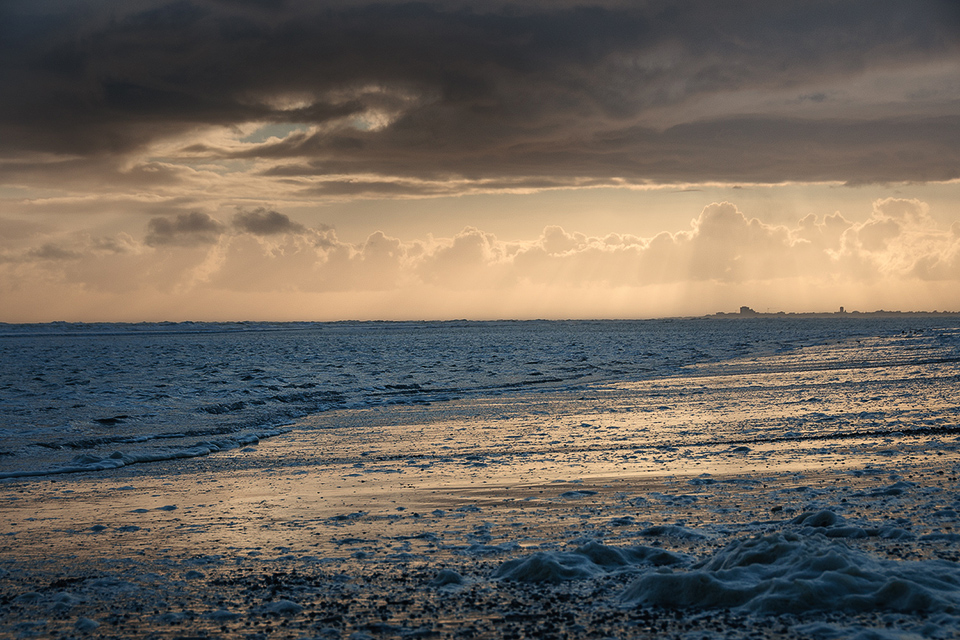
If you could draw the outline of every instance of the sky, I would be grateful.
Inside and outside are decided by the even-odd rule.
[[[338,0],[3,0],[0,11],[0,322],[570,318],[641,318],[735,312],[743,304],[759,311],[960,310],[960,4],[953,1],[715,1],[443,0],[422,2]]]

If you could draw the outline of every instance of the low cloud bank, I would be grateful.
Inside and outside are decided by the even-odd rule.
[[[470,226],[453,237],[404,240],[376,232],[358,244],[341,241],[332,227],[308,227],[271,208],[238,211],[228,223],[201,212],[153,217],[141,241],[125,233],[111,238],[75,235],[2,255],[5,295],[21,295],[32,281],[75,293],[122,295],[124,308],[150,308],[151,297],[194,299],[198,309],[215,291],[220,296],[272,295],[287,300],[276,308],[278,316],[288,317],[296,294],[355,296],[369,300],[431,299],[432,316],[452,317],[485,308],[477,303],[463,305],[465,299],[498,301],[486,307],[514,317],[537,316],[540,308],[534,291],[562,298],[564,292],[593,290],[593,303],[585,298],[581,316],[608,316],[614,300],[624,301],[623,313],[642,313],[636,293],[657,290],[656,313],[679,314],[704,311],[690,303],[693,290],[700,304],[718,305],[713,311],[751,301],[728,296],[761,295],[767,303],[783,308],[784,288],[801,287],[809,299],[791,301],[831,309],[836,299],[870,305],[864,292],[886,290],[889,295],[877,299],[878,306],[943,308],[946,292],[960,292],[960,222],[945,230],[938,226],[921,200],[889,199],[875,201],[869,219],[854,223],[839,213],[823,216],[811,214],[790,225],[774,225],[746,216],[731,202],[711,203],[684,230],[647,237],[613,234],[597,238],[550,225],[534,240],[505,240]],[[19,308],[28,315],[11,319],[42,319],[43,300]],[[402,301],[394,309],[404,318],[410,310]],[[349,314],[348,309],[327,308],[327,312]],[[817,289],[834,297],[816,297]],[[606,291],[606,304],[596,298]]]

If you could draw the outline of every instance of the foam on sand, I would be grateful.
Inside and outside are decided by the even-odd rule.
[[[641,546],[627,547],[616,547],[604,545],[595,541],[590,541],[571,552],[538,552],[528,556],[511,560],[504,563],[494,573],[493,578],[526,583],[558,583],[563,581],[589,578],[618,571],[631,570],[640,565],[663,566],[682,564],[689,560],[683,555],[657,548]]]
[[[820,535],[804,536],[793,533],[778,533],[734,541],[710,558],[693,566],[690,570],[665,573],[657,572],[644,575],[627,588],[623,596],[625,602],[639,606],[651,605],[670,608],[729,608],[751,613],[778,614],[817,611],[863,612],[867,611],[930,612],[952,613],[960,610],[960,565],[945,560],[911,561],[881,560]]]

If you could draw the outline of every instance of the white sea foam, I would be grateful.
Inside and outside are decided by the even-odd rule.
[[[763,614],[804,613],[814,611],[861,612],[865,611],[940,612],[952,613],[960,610],[960,565],[943,560],[909,561],[882,560],[821,536],[806,536],[790,533],[736,540],[711,557],[687,570],[648,573],[637,580],[622,594],[624,601],[633,605],[678,608],[723,608]]]
[[[684,555],[657,548],[644,546],[622,547],[607,546],[593,540],[570,552],[538,552],[528,556],[507,561],[496,570],[493,577],[497,579],[529,583],[552,583],[589,578],[614,572],[635,570],[638,566],[668,566],[686,563],[690,560]]]

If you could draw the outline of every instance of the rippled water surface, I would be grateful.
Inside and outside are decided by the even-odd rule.
[[[0,473],[17,475],[100,464],[104,468],[126,463],[204,454],[276,434],[279,428],[294,428],[297,419],[335,409],[438,402],[540,391],[585,390],[611,384],[697,376],[697,384],[729,385],[739,371],[749,372],[755,359],[777,353],[779,365],[799,373],[826,370],[849,371],[880,367],[889,372],[890,382],[910,379],[912,366],[956,362],[960,353],[960,320],[951,316],[704,319],[639,321],[421,322],[402,323],[68,324],[0,325]]]

